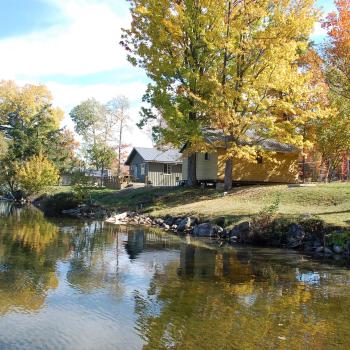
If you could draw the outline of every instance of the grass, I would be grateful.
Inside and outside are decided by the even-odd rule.
[[[204,218],[213,219],[224,215],[229,222],[236,223],[256,215],[261,209],[274,203],[279,196],[280,202],[278,212],[281,216],[294,216],[308,214],[317,216],[330,224],[341,226],[350,226],[350,183],[333,183],[331,184],[319,184],[315,187],[298,187],[290,188],[285,185],[253,186],[239,187],[234,189],[226,196],[212,189],[203,190],[199,189],[175,188],[150,188],[128,189],[120,191],[92,189],[91,194],[93,200],[98,204],[121,210],[142,210],[158,216],[173,215],[197,215]]]

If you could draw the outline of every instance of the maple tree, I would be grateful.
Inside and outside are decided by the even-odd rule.
[[[255,159],[257,152],[262,152],[258,140],[270,138],[302,148],[307,141],[303,130],[308,121],[322,116],[322,109],[319,103],[317,87],[312,83],[312,74],[307,70],[301,68],[298,62],[308,48],[310,35],[318,16],[313,0],[297,1],[235,1],[229,0],[177,1],[131,0],[132,25],[130,29],[124,31],[122,43],[129,53],[129,61],[145,69],[152,82],[148,87],[144,100],[150,104],[150,109],[143,108],[142,115],[145,120],[155,120],[159,113],[166,122],[166,127],[160,129],[162,141],[171,143],[176,146],[188,141],[190,151],[188,180],[191,185],[196,182],[195,165],[195,151],[209,147],[204,143],[203,130],[208,127],[221,130],[227,136],[226,151],[225,185],[228,190],[232,185],[233,158]]]
[[[323,62],[322,71],[325,80],[329,88],[328,95],[328,103],[332,111],[330,118],[321,122],[318,128],[318,148],[321,152],[323,161],[327,166],[327,172],[326,179],[331,180],[337,170],[350,149],[350,54],[350,0],[335,0],[336,11],[329,14],[323,22],[323,26],[327,31],[327,39],[324,44],[323,49]]]
[[[350,99],[350,0],[336,0],[335,3],[337,11],[329,14],[323,23],[323,27],[327,30],[327,40],[324,46],[324,50],[326,67],[325,71],[328,84],[333,93],[340,95],[346,99]]]
[[[66,132],[60,129],[60,122],[62,121],[64,114],[62,110],[52,105],[53,101],[52,95],[45,85],[33,85],[29,84],[22,86],[18,86],[14,81],[1,81],[0,84],[0,139],[6,139],[6,153],[2,152],[3,154],[0,161],[0,182],[5,185],[13,192],[16,188],[16,172],[22,164],[32,157],[41,154],[47,156],[58,164],[59,168],[63,171],[69,163],[72,149],[74,142],[71,134],[69,142],[63,142]]]

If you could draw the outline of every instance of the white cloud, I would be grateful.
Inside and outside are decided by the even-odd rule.
[[[127,1],[121,0],[44,0],[57,8],[63,20],[54,26],[38,32],[28,33],[22,36],[0,39],[0,79],[14,79],[21,85],[27,83],[38,84],[44,82],[52,92],[54,99],[54,103],[65,111],[66,115],[63,125],[73,130],[73,125],[68,115],[70,110],[76,105],[87,98],[94,97],[104,103],[116,96],[122,94],[128,97],[133,107],[130,111],[131,121],[131,127],[125,132],[125,142],[134,146],[151,146],[152,142],[148,134],[138,129],[135,124],[139,119],[139,108],[141,104],[141,99],[146,87],[145,83],[140,82],[144,77],[137,78],[128,82],[118,83],[116,75],[116,82],[108,84],[63,84],[64,77],[72,77],[78,81],[80,76],[95,74],[122,69],[129,70],[133,69],[127,61],[124,50],[119,44],[121,33],[121,28],[129,26],[130,20],[127,10]],[[60,77],[60,82],[53,80],[54,75]]]
[[[17,37],[0,40],[0,77],[5,78],[14,78],[19,75],[33,77],[41,77],[47,75],[65,75],[72,76],[96,73],[129,66],[125,58],[125,53],[119,44],[122,27],[128,26],[130,17],[118,15],[107,3],[91,1],[69,0],[51,0],[50,2],[56,4],[65,17],[65,22],[40,32],[36,32]]]
[[[55,104],[65,110],[66,116],[63,125],[67,126],[69,129],[73,130],[73,124],[68,115],[70,110],[76,105],[85,100],[91,97],[95,97],[98,100],[104,103],[117,96],[118,95],[124,95],[128,97],[132,106],[129,111],[130,117],[129,129],[126,129],[124,142],[133,146],[139,146],[150,147],[153,145],[149,134],[144,131],[139,129],[136,125],[139,119],[140,101],[146,87],[144,83],[132,82],[123,85],[111,84],[77,85],[71,85],[61,84],[54,82],[50,82],[46,84],[54,96]]]

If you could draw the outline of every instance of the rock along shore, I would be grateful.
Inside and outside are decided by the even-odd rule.
[[[320,257],[328,257],[337,260],[344,260],[348,261],[350,257],[350,240],[344,245],[331,243],[327,243],[327,228],[322,227],[322,222],[312,219],[306,220],[307,224],[303,225],[298,223],[290,222],[283,228],[284,232],[275,236],[270,236],[263,239],[261,235],[256,235],[255,229],[252,222],[246,221],[236,225],[229,229],[225,228],[223,223],[221,226],[219,222],[225,223],[225,217],[212,221],[206,221],[202,222],[198,217],[192,216],[188,216],[174,217],[169,215],[163,218],[156,218],[143,214],[132,212],[125,212],[120,214],[115,214],[106,219],[106,222],[119,225],[141,225],[158,227],[166,231],[181,235],[187,234],[199,237],[209,237],[217,240],[222,243],[226,242],[232,244],[252,244],[299,250]],[[304,226],[310,226],[309,228]]]

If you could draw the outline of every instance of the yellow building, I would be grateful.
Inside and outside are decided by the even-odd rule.
[[[238,159],[233,159],[233,182],[260,183],[297,183],[299,175],[299,156],[300,152],[294,147],[271,140],[259,140],[257,144],[266,152],[273,152],[272,157],[259,156],[255,161]],[[215,137],[210,136],[206,136],[206,140],[210,145],[212,151],[204,153],[196,152],[196,172],[197,180],[201,182],[224,182],[225,158],[225,149],[218,141],[219,134],[215,133]],[[188,177],[188,158],[186,155],[187,144],[182,149],[183,157],[182,178],[186,181]]]

